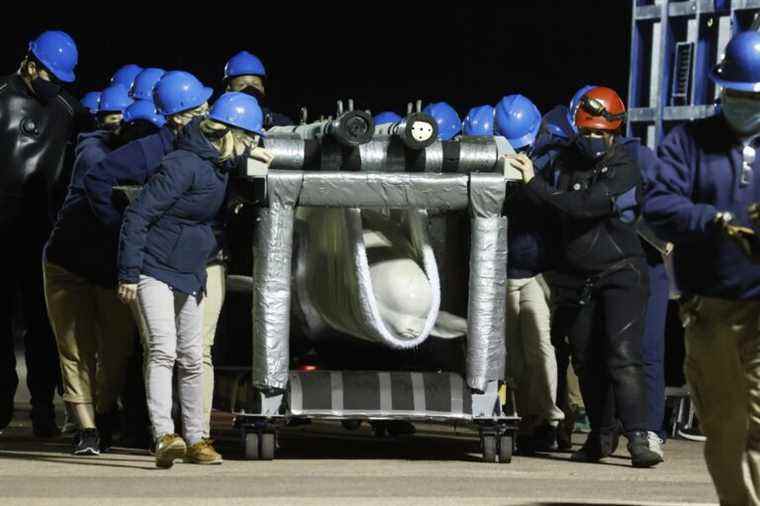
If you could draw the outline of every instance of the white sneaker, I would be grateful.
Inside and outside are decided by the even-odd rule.
[[[647,433],[648,437],[648,443],[650,451],[654,452],[662,458],[664,458],[664,453],[662,447],[664,441],[654,432],[650,431]]]

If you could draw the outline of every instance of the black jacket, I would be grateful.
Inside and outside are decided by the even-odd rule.
[[[603,272],[626,259],[644,256],[634,221],[639,211],[638,205],[621,212],[622,201],[628,200],[640,202],[641,174],[636,164],[622,145],[615,144],[608,154],[599,161],[588,161],[572,148],[565,149],[550,165],[526,185],[526,194],[535,202],[546,206],[558,216],[560,225],[559,263],[558,268],[563,271],[592,274]]]
[[[41,235],[43,243],[46,238],[53,220],[65,196],[69,171],[64,170],[67,149],[71,155],[79,124],[87,114],[77,100],[64,91],[48,102],[43,102],[35,96],[16,73],[0,79],[0,229],[4,229],[23,216],[25,227],[34,227]]]

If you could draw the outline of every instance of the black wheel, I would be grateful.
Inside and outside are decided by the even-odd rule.
[[[275,433],[261,433],[260,436],[260,460],[273,460],[275,452]]]
[[[481,436],[481,440],[483,452],[483,461],[487,463],[498,463],[497,444],[497,440],[496,436],[492,435],[485,435]]]
[[[260,444],[259,440],[260,438],[258,433],[244,433],[244,444],[245,458],[248,460],[260,460]]]
[[[513,454],[514,444],[514,440],[512,434],[505,434],[500,437],[499,446],[499,463],[511,463]]]

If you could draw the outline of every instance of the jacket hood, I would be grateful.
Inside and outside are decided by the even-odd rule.
[[[203,118],[197,117],[183,128],[177,139],[176,148],[182,150],[191,152],[203,159],[208,160],[216,164],[220,163],[220,153],[201,132],[200,128],[200,124]]]

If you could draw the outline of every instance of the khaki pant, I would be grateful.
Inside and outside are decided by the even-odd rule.
[[[507,310],[507,328],[508,352],[510,371],[507,372],[515,382],[517,390],[517,406],[520,414],[524,419],[523,430],[530,430],[535,426],[545,422],[555,422],[563,419],[564,415],[555,403],[557,392],[557,365],[554,347],[551,343],[550,314],[547,298],[547,294],[538,277],[523,279],[508,279]]]
[[[64,389],[64,400],[71,403],[95,403],[97,412],[105,413],[114,409],[125,382],[126,365],[132,351],[132,341],[134,334],[134,324],[128,307],[120,302],[115,290],[102,288],[54,264],[47,262],[43,264],[45,295],[49,318],[55,335],[59,352]]]
[[[574,412],[585,408],[580,388],[579,380],[573,368],[572,363],[570,363],[567,370],[567,386],[569,406]]]
[[[702,298],[689,300],[682,307],[682,318],[686,327],[686,360],[685,371],[701,427],[707,437],[704,451],[706,462],[722,504],[729,505],[760,505],[760,377],[760,301],[730,301]]]
[[[225,298],[226,288],[226,267],[221,264],[216,264],[207,267],[207,295],[202,302],[203,322],[203,363],[204,367],[203,380],[205,424],[205,437],[210,436],[210,422],[214,391],[214,369],[212,359],[212,351],[218,322]]]

